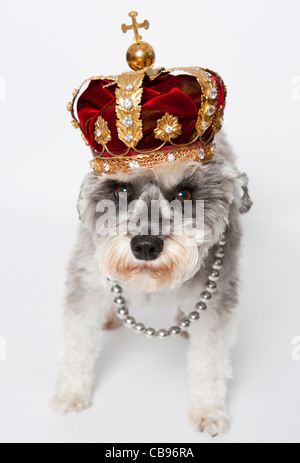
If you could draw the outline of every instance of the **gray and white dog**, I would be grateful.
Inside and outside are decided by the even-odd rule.
[[[80,220],[78,239],[68,269],[68,273],[64,314],[64,333],[60,359],[60,373],[55,392],[51,402],[54,409],[62,413],[83,410],[90,407],[96,366],[103,329],[115,325],[114,316],[111,308],[112,296],[107,277],[120,282],[129,300],[139,301],[140,306],[174,305],[182,312],[189,313],[205,289],[220,237],[226,232],[227,246],[217,290],[200,320],[189,328],[188,365],[191,410],[190,416],[197,429],[213,435],[224,434],[228,430],[229,419],[226,401],[228,380],[232,374],[230,355],[236,332],[235,308],[237,304],[239,251],[241,239],[240,213],[246,213],[252,205],[247,188],[248,178],[236,169],[234,156],[222,133],[216,137],[216,156],[214,161],[205,165],[195,162],[168,163],[153,169],[142,168],[134,169],[128,174],[94,176],[90,173],[84,178],[78,205]],[[182,191],[194,202],[198,200],[205,201],[203,230],[184,231],[180,236],[161,230],[157,237],[148,233],[148,224],[143,233],[135,236],[131,232],[104,234],[99,222],[103,213],[99,212],[99,201],[115,201],[118,212],[120,195],[135,205],[131,210],[131,218],[136,214],[140,201],[149,205],[153,200],[163,201],[164,207],[180,197]],[[120,213],[117,221],[119,225],[124,219]]]

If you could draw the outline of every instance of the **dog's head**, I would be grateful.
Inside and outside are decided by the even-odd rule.
[[[111,279],[134,285],[144,291],[152,292],[177,287],[194,276],[200,269],[211,247],[218,242],[228,225],[230,212],[233,208],[242,213],[248,212],[252,204],[247,189],[248,177],[223,161],[216,161],[206,165],[193,162],[165,164],[154,169],[138,168],[128,174],[95,176],[90,173],[85,179],[82,186],[78,207],[81,220],[94,236],[101,271]]]

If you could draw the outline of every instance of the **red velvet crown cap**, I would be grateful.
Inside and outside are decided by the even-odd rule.
[[[155,129],[157,125],[157,121],[168,113],[177,117],[182,128],[182,133],[176,140],[176,144],[183,145],[191,142],[196,134],[196,126],[203,99],[202,89],[196,77],[185,74],[175,75],[164,70],[155,78],[151,78],[145,73],[142,86],[141,117],[143,132],[143,137],[136,148],[141,151],[155,150],[162,144],[155,136]],[[84,136],[91,147],[96,153],[102,151],[95,139],[95,125],[100,115],[106,122],[111,133],[111,139],[107,145],[110,152],[121,155],[126,152],[127,146],[118,137],[116,107],[116,98],[115,94],[117,85],[113,80],[99,79],[91,80],[86,90],[79,96],[75,108]],[[216,109],[225,108],[226,88],[221,78],[212,71],[208,71],[212,79],[216,82],[218,94],[216,102]],[[202,136],[203,142],[210,139],[214,128],[210,125]],[[106,152],[102,157],[111,158],[110,154]]]

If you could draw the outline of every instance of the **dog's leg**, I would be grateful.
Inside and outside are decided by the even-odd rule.
[[[104,323],[108,305],[104,294],[86,284],[87,274],[78,276],[73,270],[69,277],[67,286],[68,290],[66,307],[64,311],[63,330],[63,341],[60,356],[60,372],[55,392],[50,404],[54,410],[64,414],[71,411],[81,411],[90,407],[95,373],[96,363],[100,349],[100,340],[103,322]]]
[[[198,430],[209,434],[213,436],[225,434],[228,430],[229,426],[229,418],[226,401],[227,397],[227,383],[232,374],[231,359],[230,352],[235,339],[235,316],[230,314],[220,316],[212,312],[210,313],[206,312],[198,323],[191,327],[190,334],[190,342],[188,352],[188,362],[190,394],[191,405],[190,416],[193,423]]]

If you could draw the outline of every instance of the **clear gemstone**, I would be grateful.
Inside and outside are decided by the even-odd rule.
[[[140,165],[138,161],[131,161],[130,166],[131,169],[135,169],[140,167]]]
[[[171,134],[172,134],[174,130],[173,129],[171,126],[168,126],[166,129],[166,133]]]
[[[207,74],[207,79],[208,81],[212,81],[212,77],[208,72]]]
[[[96,136],[99,137],[102,135],[102,132],[99,128],[96,132]]]
[[[125,139],[127,142],[131,142],[133,139],[133,135],[131,134],[126,134]]]
[[[124,126],[128,128],[133,126],[134,121],[133,120],[131,117],[128,116],[124,118],[123,122]]]
[[[208,115],[211,116],[215,113],[216,108],[214,106],[210,106],[208,110]]]
[[[216,89],[212,89],[210,92],[210,98],[212,99],[216,99],[218,95],[218,91]]]
[[[200,149],[199,150],[198,155],[201,160],[204,160],[205,158],[205,152],[202,148]]]
[[[132,99],[128,98],[123,101],[123,105],[124,109],[128,110],[132,109],[133,105],[133,103]]]
[[[176,158],[174,154],[169,154],[168,157],[168,161],[170,162],[174,162]]]
[[[105,163],[103,167],[104,167],[105,172],[108,172],[110,169],[110,167],[108,163]]]
[[[207,130],[209,126],[209,124],[205,122],[202,124],[202,126],[203,130]]]
[[[131,84],[127,84],[125,88],[127,90],[125,91],[131,92],[133,89],[133,85]]]

